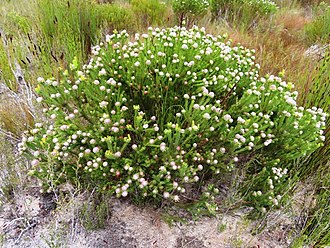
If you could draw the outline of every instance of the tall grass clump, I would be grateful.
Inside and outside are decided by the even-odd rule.
[[[301,178],[309,179],[308,182],[313,184],[314,188],[314,197],[315,203],[313,207],[309,209],[308,216],[301,232],[300,237],[296,239],[295,243],[297,247],[301,244],[307,244],[312,245],[315,247],[323,247],[330,244],[330,226],[329,222],[330,216],[330,128],[329,121],[327,121],[326,129],[324,131],[325,141],[325,145],[314,152],[304,164],[301,168],[300,174]],[[305,102],[305,106],[310,106],[315,105],[323,108],[329,112],[330,110],[330,79],[329,75],[330,69],[330,57],[329,50],[324,59],[318,63],[318,71],[312,80],[312,84],[304,100]]]
[[[330,53],[329,48],[324,58],[318,62],[315,75],[312,79],[311,85],[305,89],[306,93],[302,101],[306,107],[316,106],[322,108],[329,113],[330,111],[330,78],[329,74],[330,70]],[[318,169],[316,168],[330,160],[330,151],[329,147],[330,139],[330,126],[327,122],[326,129],[322,132],[325,137],[325,146],[321,147],[310,157],[308,164],[309,169],[305,173],[307,174]],[[310,166],[314,164],[316,166]]]
[[[18,157],[17,148],[14,144],[16,140],[11,139],[1,128],[0,131],[0,211],[2,211],[5,204],[12,202],[14,194],[27,186],[28,178],[26,174],[28,170],[29,165],[25,159],[19,156]]]
[[[25,72],[25,78],[29,81],[37,76],[33,73],[39,74],[41,73],[49,76],[56,73],[58,66],[62,67],[67,65],[67,61],[72,61],[75,56],[82,60],[86,60],[92,43],[97,42],[96,37],[100,35],[100,30],[95,26],[99,25],[99,20],[95,17],[93,8],[90,1],[80,1],[72,0],[66,1],[62,0],[56,1],[43,1],[37,0],[28,2],[23,0],[18,0],[17,3],[9,3],[3,7],[3,16],[0,20],[3,31],[2,38],[4,42],[7,55],[7,60],[4,64],[14,65],[16,60]],[[15,70],[13,65],[11,70]],[[30,7],[25,8],[26,4]]]
[[[46,0],[38,1],[39,21],[43,36],[44,44],[51,47],[46,48],[58,59],[65,55],[66,61],[72,61],[76,55],[80,59],[86,59],[90,51],[91,45],[97,41],[97,38],[100,34],[99,26],[101,21],[98,17],[96,11],[91,2],[87,0],[85,1],[71,0],[67,1],[61,0],[57,1]]]
[[[127,28],[132,31],[142,26],[135,21],[139,19],[133,11],[131,6],[122,6],[119,4],[99,4],[94,1],[87,0],[81,1],[75,0],[43,1],[37,0],[28,2],[30,8],[23,8],[27,3],[23,0],[18,0],[17,2],[6,4],[3,8],[3,15],[0,19],[1,27],[1,37],[3,41],[0,45],[1,74],[0,78],[12,89],[16,88],[13,72],[16,60],[24,71],[25,78],[29,81],[41,74],[50,76],[56,75],[58,67],[66,67],[76,57],[81,61],[86,61],[90,53],[91,45],[99,42],[103,31],[111,32],[117,29],[123,29]]]
[[[1,82],[4,82],[10,89],[15,90],[18,88],[16,76],[15,75],[17,72],[18,67],[21,68],[27,69],[27,77],[32,74],[33,74],[31,64],[31,57],[29,53],[30,47],[29,41],[26,39],[32,31],[32,25],[28,17],[24,16],[17,12],[13,10],[7,12],[3,7],[3,15],[0,19],[0,26],[1,24],[0,33],[0,76]]]
[[[40,179],[46,191],[53,191],[59,183],[70,182],[86,186],[90,185],[119,197],[131,197],[143,201],[148,199],[182,201],[186,195],[198,190],[201,186],[220,181],[224,172],[229,172],[242,165],[248,166],[247,179],[253,177],[255,182],[244,199],[250,204],[263,211],[267,208],[281,205],[283,189],[290,171],[290,161],[309,154],[322,145],[324,137],[321,133],[325,125],[325,113],[319,108],[305,109],[296,105],[297,92],[291,92],[293,85],[275,76],[259,77],[259,66],[254,61],[254,51],[241,46],[235,47],[222,36],[215,37],[196,27],[190,29],[175,27],[166,29],[150,28],[148,33],[131,36],[125,31],[106,36],[106,42],[93,47],[90,62],[82,66],[76,60],[56,78],[38,79],[38,102],[42,102],[47,120],[37,122],[32,130],[26,134],[19,146],[21,151],[28,155],[32,160],[31,174]]]
[[[0,82],[3,82],[11,88],[15,88],[16,86],[15,82],[16,80],[9,63],[8,62],[8,55],[7,50],[3,41],[1,39],[0,42],[0,65],[1,63],[0,72]]]
[[[323,158],[319,163],[318,171],[317,169],[312,176],[314,178],[310,181],[314,184],[314,195],[313,199],[316,203],[308,209],[307,216],[304,220],[304,224],[302,229],[298,238],[295,239],[293,247],[301,247],[301,244],[311,245],[314,247],[325,247],[330,244],[330,225],[329,221],[330,215],[330,195],[329,191],[330,187],[330,174],[329,151],[327,154],[323,154],[329,159],[326,162]],[[327,147],[329,148],[329,143],[326,143]]]
[[[1,133],[0,134],[0,149],[1,153],[0,158],[0,180],[1,178],[0,185],[0,209],[7,200],[12,193],[13,188],[15,183],[13,183],[13,179],[9,176],[17,174],[12,172],[16,171],[13,169],[15,161],[13,152],[12,151],[12,144],[6,140],[6,136]]]
[[[330,40],[330,5],[329,5],[324,2],[323,2],[317,7],[316,14],[316,18],[310,23],[305,26],[305,37],[308,43],[311,44],[316,43],[316,42],[328,44]]]

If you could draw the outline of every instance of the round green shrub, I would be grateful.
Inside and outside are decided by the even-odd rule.
[[[31,174],[39,178],[49,192],[64,181],[82,185],[91,185],[120,197],[130,196],[145,199],[153,198],[180,201],[188,191],[198,184],[207,184],[211,177],[214,184],[224,173],[253,161],[260,161],[259,166],[248,172],[257,179],[248,196],[249,202],[261,207],[278,204],[284,179],[288,173],[290,161],[312,152],[322,144],[325,115],[320,108],[305,109],[296,105],[297,92],[291,92],[293,85],[274,76],[260,77],[258,73],[259,65],[254,62],[254,51],[240,46],[235,47],[223,36],[213,36],[196,27],[190,29],[175,27],[166,29],[150,28],[148,33],[131,36],[125,31],[106,36],[106,42],[92,48],[92,57],[88,64],[82,66],[76,61],[56,79],[38,79],[37,100],[43,104],[47,119],[37,123],[19,146],[21,151],[33,157]]]
[[[174,0],[172,4],[173,9],[175,13],[185,13],[189,14],[198,15],[206,11],[210,4],[208,0]]]
[[[210,4],[209,0],[174,0],[172,3],[172,7],[174,12],[178,18],[179,20],[179,25],[181,26],[183,25],[192,26],[192,24],[195,20],[196,18],[200,17],[204,13],[205,13],[208,8]]]

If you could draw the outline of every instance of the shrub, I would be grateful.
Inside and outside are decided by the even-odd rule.
[[[194,21],[194,18],[199,16],[203,14],[208,8],[210,4],[208,0],[174,0],[172,3],[173,10],[175,14],[179,17],[179,21],[180,25],[182,25],[184,20],[187,19],[188,23]]]
[[[235,0],[231,1],[225,0],[213,0],[211,6],[212,13],[215,18],[221,18],[235,25],[245,26],[249,26],[254,23],[259,19],[267,16],[276,12],[278,7],[273,1],[267,0]]]
[[[259,165],[250,170],[251,175],[260,179],[254,186],[247,199],[252,203],[263,202],[262,207],[278,204],[280,189],[289,170],[289,162],[313,151],[322,144],[325,115],[320,108],[305,109],[296,105],[297,92],[289,92],[294,86],[274,76],[259,78],[258,67],[254,61],[254,51],[240,46],[234,47],[221,36],[215,37],[196,27],[189,29],[176,27],[167,29],[150,28],[148,33],[131,37],[124,31],[106,36],[106,43],[93,47],[91,60],[81,70],[77,60],[59,77],[46,80],[39,78],[38,101],[44,104],[44,113],[49,117],[46,121],[38,122],[18,147],[33,158],[31,174],[39,178],[48,192],[59,184],[68,181],[86,186],[91,185],[120,197],[132,196],[141,199],[171,199],[178,202],[191,189],[200,184],[208,184],[208,179],[216,180],[221,178],[222,173],[243,164],[259,161]]]

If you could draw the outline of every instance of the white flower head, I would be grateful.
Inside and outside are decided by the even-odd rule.
[[[107,73],[105,69],[103,68],[99,71],[98,75],[101,76],[108,74]]]
[[[232,119],[230,115],[228,114],[227,114],[223,117],[225,121],[230,121]]]
[[[39,164],[39,160],[35,159],[31,161],[31,165],[33,166],[37,166]]]
[[[101,101],[103,102],[99,102],[101,103],[99,104],[101,108],[103,108],[107,106],[108,104],[109,103],[105,101]]]
[[[207,119],[207,120],[211,119],[211,118],[210,114],[206,113],[204,113],[203,118]]]
[[[166,145],[163,141],[160,145],[160,149],[163,153],[166,149]]]
[[[164,192],[163,194],[164,198],[169,198],[170,194],[169,192]]]

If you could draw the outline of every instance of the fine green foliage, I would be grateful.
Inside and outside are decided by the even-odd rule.
[[[15,12],[11,12],[6,16],[7,20],[6,21],[11,23],[15,23],[22,33],[26,34],[30,32],[31,30],[31,26],[29,22],[28,18],[25,17]]]
[[[293,85],[274,76],[258,77],[258,67],[254,61],[254,52],[241,46],[234,47],[221,36],[215,37],[196,27],[189,29],[176,27],[167,29],[150,28],[148,33],[131,37],[125,31],[106,36],[106,43],[93,47],[91,60],[81,70],[77,60],[59,77],[46,80],[39,78],[38,101],[48,106],[43,110],[50,119],[36,124],[18,147],[33,157],[31,174],[39,178],[49,192],[57,185],[67,181],[96,186],[119,197],[133,196],[139,198],[171,199],[177,201],[198,183],[207,184],[207,178],[218,179],[222,172],[231,170],[240,164],[253,162],[260,163],[248,172],[257,180],[246,197],[250,204],[262,208],[280,204],[281,188],[289,171],[288,162],[312,152],[321,145],[325,137],[319,134],[324,127],[325,115],[320,108],[305,109],[296,105],[297,92],[291,92]]]
[[[11,140],[0,131],[0,211],[3,211],[2,206],[8,202],[12,201],[14,193],[21,190],[27,186],[28,182],[26,174],[27,169],[26,166],[26,161],[19,157],[15,153],[15,146],[9,141]]]
[[[330,216],[330,195],[329,191],[330,187],[330,164],[328,159],[329,162],[321,164],[315,178],[315,183],[319,184],[317,188],[318,191],[316,197],[316,206],[310,210],[308,219],[302,233],[303,235],[304,243],[308,244],[312,244],[316,247],[323,247],[330,244],[330,224],[329,220]],[[329,153],[328,156],[329,159]]]
[[[59,66],[66,66],[76,55],[82,60],[87,60],[91,44],[98,41],[96,38],[100,36],[100,30],[101,22],[99,16],[96,16],[96,10],[90,1],[80,1],[74,0],[66,1],[62,0],[56,1],[44,1],[36,0],[27,2],[22,0],[12,6],[8,4],[8,8],[3,8],[3,16],[0,20],[3,31],[2,39],[6,45],[4,48],[7,54],[7,60],[5,64],[12,65],[14,71],[14,61],[18,62],[24,71],[25,80],[29,81],[37,75],[41,73],[49,76],[55,73]],[[14,88],[10,83],[6,81],[7,84]],[[30,6],[25,9],[25,5]],[[9,10],[11,6],[14,10]],[[5,41],[4,37],[7,37]]]
[[[0,78],[1,82],[5,83],[9,88],[15,91],[17,87],[15,76],[16,65],[17,61],[23,69],[24,68],[32,69],[27,65],[29,64],[27,61],[31,62],[31,57],[26,53],[28,52],[30,43],[25,40],[31,31],[31,26],[30,20],[26,17],[13,10],[8,12],[4,11],[2,12],[3,17],[0,17],[0,22],[1,26],[0,31]],[[25,78],[29,78],[30,70],[27,70]]]
[[[13,189],[17,184],[16,173],[14,173],[14,166],[15,160],[13,152],[11,151],[12,147],[12,145],[7,141],[5,136],[2,133],[0,136],[0,150],[1,154],[0,159],[0,177],[1,181],[0,186],[0,207],[9,199],[12,193]]]
[[[311,44],[312,44],[316,42],[325,43],[325,44],[329,43],[330,37],[330,6],[323,2],[318,7],[316,11],[317,14],[317,18],[313,21],[305,26],[305,37],[307,41]]]
[[[259,20],[259,19],[267,16],[272,14],[276,12],[278,7],[273,1],[267,0],[222,0],[212,0],[211,5],[211,9],[213,16],[217,19],[223,19],[234,25],[234,26],[249,27]]]
[[[108,199],[104,196],[95,196],[90,199],[84,204],[83,205],[79,211],[80,215],[80,221],[87,231],[88,230],[93,230],[102,229],[106,227],[107,222],[110,218],[110,210],[108,204]]]

